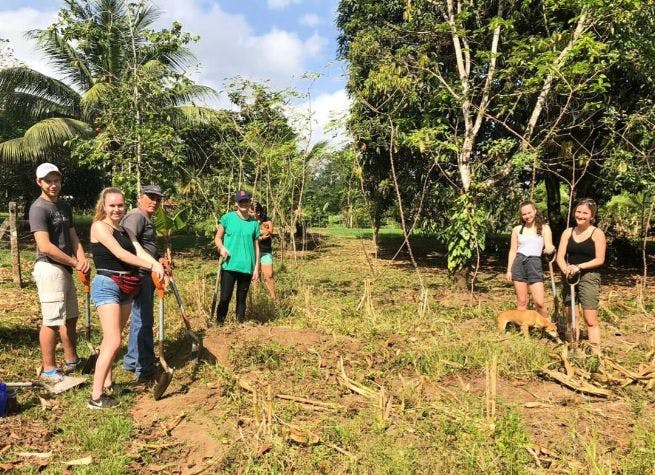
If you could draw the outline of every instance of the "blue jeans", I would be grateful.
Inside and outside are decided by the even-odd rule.
[[[153,305],[154,285],[149,274],[147,275],[142,275],[142,284],[139,292],[134,298],[130,318],[130,328],[128,342],[128,349],[123,360],[123,365],[124,369],[134,372],[136,377],[147,378],[155,375],[155,362],[153,330]]]

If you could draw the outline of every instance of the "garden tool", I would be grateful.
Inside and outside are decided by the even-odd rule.
[[[551,289],[553,297],[553,310],[551,316],[551,320],[556,324],[558,331],[559,338],[565,337],[566,333],[566,317],[562,314],[560,306],[560,298],[556,286],[553,267],[553,263],[556,258],[556,253],[553,253],[553,256],[548,262],[551,284]]]
[[[87,377],[73,377],[65,375],[63,381],[53,384],[49,384],[43,381],[12,382],[6,382],[6,387],[11,389],[30,388],[41,388],[46,390],[50,393],[54,395],[62,393],[87,381]]]
[[[174,294],[182,316],[186,330],[187,335],[191,338],[192,344],[191,352],[195,354],[194,363],[198,363],[202,349],[202,341],[196,333],[192,331],[188,314],[185,309],[181,296],[175,282],[171,276],[169,282]]]
[[[82,370],[82,374],[89,374],[94,372],[97,359],[98,353],[91,341],[91,331],[90,288],[90,271],[86,273],[82,273],[81,271],[77,271],[79,277],[84,287],[85,297],[85,310],[86,322],[85,335],[87,344],[90,350],[90,354],[84,363]]]
[[[156,273],[152,273],[152,277],[159,300],[159,359],[162,370],[153,389],[153,395],[155,400],[159,400],[164,394],[172,379],[174,370],[170,368],[165,360],[164,355],[164,281],[159,279],[158,275]]]
[[[219,259],[218,263],[216,280],[211,309],[212,312],[208,321],[207,326],[209,327],[213,325],[214,321],[217,317],[217,310],[219,301],[219,297],[221,277],[221,273],[223,258],[219,253]]]
[[[577,344],[579,340],[579,328],[576,316],[575,287],[579,283],[580,277],[579,271],[576,276],[573,280],[567,275],[566,280],[569,285],[571,302],[570,309],[570,318],[567,322],[567,342],[574,342]]]

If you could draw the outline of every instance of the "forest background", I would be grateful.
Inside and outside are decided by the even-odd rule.
[[[0,77],[0,159],[7,165],[1,179],[3,209],[9,200],[20,200],[25,208],[34,197],[33,163],[49,159],[59,164],[69,179],[64,186],[76,210],[90,209],[101,186],[120,185],[132,200],[142,183],[160,182],[175,205],[175,215],[193,232],[210,236],[235,189],[247,186],[265,206],[290,243],[308,227],[335,224],[372,227],[375,236],[385,223],[402,227],[404,234],[428,234],[448,249],[448,270],[465,284],[482,253],[499,247],[494,236],[507,232],[517,219],[516,206],[524,198],[538,202],[558,236],[567,224],[572,200],[592,196],[601,206],[599,224],[610,236],[611,260],[647,268],[646,246],[653,210],[654,86],[655,30],[653,1],[631,1],[437,2],[425,0],[341,1],[338,7],[339,57],[347,66],[347,89],[353,105],[345,122],[351,141],[345,147],[333,148],[325,142],[311,144],[311,117],[288,114],[292,103],[308,93],[273,88],[237,77],[223,86],[232,104],[227,110],[205,106],[218,92],[191,80],[189,72],[196,64],[188,45],[201,40],[176,21],[166,29],[153,28],[159,12],[148,2],[66,0],[55,24],[29,33],[63,79],[50,78],[23,65],[11,55],[11,44],[3,44]]]

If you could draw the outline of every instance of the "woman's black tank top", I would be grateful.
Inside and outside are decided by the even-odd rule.
[[[573,228],[567,244],[566,259],[568,264],[577,265],[592,260],[596,257],[595,248],[595,244],[592,238],[596,228],[595,227],[590,236],[582,242],[576,242],[573,238]]]
[[[112,254],[103,244],[98,242],[89,244],[96,269],[103,269],[119,271],[135,272],[135,267],[125,263]],[[136,255],[136,250],[129,236],[123,227],[113,228],[112,235],[123,249],[131,253]]]

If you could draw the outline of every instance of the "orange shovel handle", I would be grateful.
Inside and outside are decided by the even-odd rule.
[[[82,271],[77,270],[77,273],[80,280],[84,287],[85,294],[90,292],[90,271],[86,273],[80,272]]]
[[[151,275],[154,284],[158,295],[160,299],[163,299],[165,290],[164,287],[164,280],[159,278],[159,277],[156,273],[152,272]]]

